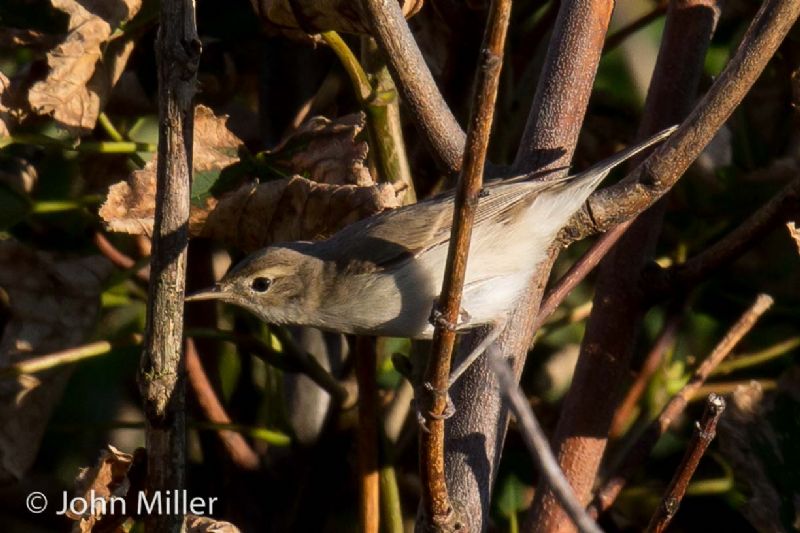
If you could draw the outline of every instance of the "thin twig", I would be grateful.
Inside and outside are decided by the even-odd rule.
[[[559,462],[581,502],[588,502],[605,451],[619,393],[628,377],[630,362],[646,306],[638,282],[643,267],[652,256],[657,242],[666,205],[662,202],[637,217],[603,259],[597,281],[592,311],[588,321],[572,383],[564,402],[554,436],[554,447],[558,450]],[[716,24],[719,10],[715,0],[689,0],[670,4],[663,38],[637,137],[641,139],[665,127],[680,121],[691,109],[703,69],[705,54]],[[531,521],[538,521],[537,531],[568,530],[558,526],[564,516],[551,493],[547,489],[538,491],[531,512]]]
[[[193,137],[193,100],[196,89],[196,77],[202,45],[197,35],[194,2],[190,0],[162,0],[160,7],[160,25],[156,48],[159,112],[159,137],[154,226],[152,238],[151,275],[148,298],[145,343],[140,364],[139,383],[146,419],[146,444],[148,455],[147,492],[153,494],[184,490],[186,481],[185,463],[186,455],[185,395],[183,345],[183,322]],[[169,533],[182,531],[183,515],[170,513],[154,514],[145,517],[145,530]]]
[[[356,341],[356,376],[359,388],[357,439],[358,449],[358,462],[360,493],[359,498],[359,515],[360,529],[362,533],[378,533],[380,525],[380,481],[378,465],[378,451],[379,441],[378,437],[377,412],[378,396],[376,376],[377,368],[377,356],[373,337],[358,337]]]
[[[538,330],[567,297],[570,293],[599,263],[602,259],[622,236],[633,221],[632,220],[621,223],[600,236],[587,252],[583,254],[553,286],[546,294],[540,306],[534,325],[534,330]]]
[[[116,266],[122,269],[127,270],[132,269],[136,267],[136,262],[117,248],[98,230],[93,236],[93,240],[99,251]],[[149,270],[145,267],[136,269],[135,274],[138,279],[145,282],[149,282]]]
[[[193,339],[187,338],[185,343],[186,353],[186,368],[188,381],[194,392],[199,406],[209,421],[215,424],[232,424],[231,420],[213,388],[204,370]],[[240,433],[226,429],[219,429],[216,433],[233,463],[238,467],[245,470],[257,470],[260,466],[260,458]]]
[[[621,436],[632,415],[635,408],[645,391],[651,379],[661,365],[665,354],[675,343],[679,327],[683,317],[681,308],[677,313],[670,313],[661,331],[645,359],[639,372],[624,398],[616,409],[609,433],[611,439]]]
[[[489,361],[496,375],[500,388],[517,420],[519,429],[526,445],[543,478],[558,498],[569,517],[581,532],[588,532],[597,533],[602,531],[592,518],[588,516],[584,508],[577,499],[568,481],[559,467],[558,462],[550,447],[548,439],[537,420],[528,402],[518,386],[511,370],[498,352],[497,348],[493,345],[488,352]]]
[[[794,336],[757,352],[744,354],[740,354],[729,360],[721,364],[713,371],[712,375],[725,375],[742,369],[760,365],[778,358],[782,357],[793,350],[800,347],[800,336]]]
[[[190,328],[185,331],[187,337],[214,339],[233,343],[241,350],[247,351],[258,357],[268,364],[286,372],[301,372],[331,395],[334,401],[342,405],[350,405],[350,394],[316,359],[311,356],[296,343],[290,335],[279,328],[274,328],[272,331],[281,343],[284,350],[281,354],[259,339],[229,331],[224,330],[201,328]]]
[[[725,409],[726,405],[724,398],[715,394],[710,394],[707,399],[704,412],[701,421],[697,423],[691,440],[682,461],[673,478],[657,511],[652,518],[648,526],[647,531],[662,533],[667,527],[676,513],[692,477],[702,457],[716,434],[716,427]]]
[[[688,402],[696,393],[712,372],[752,328],[760,317],[772,305],[773,300],[769,295],[760,294],[752,305],[731,328],[697,369],[690,380],[666,405],[657,419],[653,421],[647,429],[637,441],[616,474],[611,477],[596,494],[589,508],[590,515],[596,518],[610,508],[637,468],[643,463],[658,440],[670,426],[673,420],[682,413]]]
[[[651,297],[656,299],[663,298],[677,290],[683,290],[700,282],[723,266],[735,260],[751,246],[759,241],[762,236],[785,220],[787,214],[797,209],[800,196],[800,178],[796,178],[789,183],[742,223],[720,240],[685,262],[661,271],[656,271],[648,278],[647,283]]]
[[[107,341],[98,341],[44,355],[32,357],[0,368],[0,378],[6,378],[41,372],[64,365],[71,364],[110,353],[115,347],[123,345],[140,345],[142,340],[139,335],[134,335],[133,338],[127,340],[122,343],[114,343]]]
[[[399,4],[396,0],[362,0],[363,9],[369,19],[373,37],[383,50],[395,79],[419,130],[426,139],[436,155],[450,174],[456,175],[461,168],[465,144],[465,135],[442,96],[404,17]]]
[[[460,315],[462,290],[464,282],[472,227],[482,185],[483,172],[491,129],[511,8],[511,0],[493,0],[490,7],[474,89],[473,102],[462,169],[456,193],[453,220],[443,285],[438,305],[441,318],[436,321],[430,357],[424,375],[425,382],[431,389],[420,398],[423,411],[433,415],[428,422],[428,431],[420,431],[420,472],[423,488],[423,521],[439,528],[460,528],[464,520],[453,511],[447,491],[444,458],[444,421],[441,417],[447,406],[447,393],[456,328],[447,328],[446,324],[457,324]]]

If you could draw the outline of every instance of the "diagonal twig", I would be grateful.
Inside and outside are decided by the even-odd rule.
[[[561,470],[549,444],[548,439],[536,418],[528,402],[518,386],[511,370],[494,345],[488,351],[489,361],[497,377],[501,392],[507,400],[517,420],[523,439],[540,471],[547,483],[556,495],[572,521],[581,532],[597,533],[602,531],[592,518],[588,516],[584,508],[577,499],[569,483]]]
[[[414,118],[417,127],[433,149],[436,155],[452,175],[457,174],[461,168],[465,144],[465,135],[441,94],[403,15],[397,0],[362,0],[363,11],[368,15],[373,37],[383,50],[395,79]]]
[[[656,512],[651,519],[647,531],[659,533],[665,531],[677,511],[691,479],[699,463],[716,434],[716,427],[726,407],[726,403],[723,397],[712,393],[707,398],[704,412],[700,421],[696,424],[694,433],[683,458]]]
[[[615,475],[605,482],[601,489],[597,492],[589,509],[589,514],[595,518],[610,508],[635,470],[645,461],[653,447],[674,420],[685,408],[690,399],[694,396],[713,371],[753,327],[757,321],[772,305],[773,300],[769,295],[760,294],[752,305],[731,328],[697,369],[690,380],[666,405],[657,419],[653,421],[647,429],[637,441]]]

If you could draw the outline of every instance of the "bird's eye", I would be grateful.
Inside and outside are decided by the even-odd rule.
[[[269,288],[272,282],[269,278],[261,277],[255,277],[251,283],[251,287],[253,291],[261,293],[266,292]]]

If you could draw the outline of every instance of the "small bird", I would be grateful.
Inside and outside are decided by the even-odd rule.
[[[214,299],[241,306],[270,324],[306,326],[348,334],[429,339],[434,332],[430,314],[442,287],[454,209],[454,194],[449,192],[415,204],[384,212],[354,223],[323,241],[276,244],[251,254],[227,272],[216,285],[185,298],[190,301]],[[673,133],[673,126],[579,174],[549,181],[531,180],[526,175],[486,185],[481,193],[474,222],[462,299],[462,318],[455,326],[457,331],[503,323],[560,230],[614,167]]]

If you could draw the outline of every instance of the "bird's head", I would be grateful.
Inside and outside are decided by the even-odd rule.
[[[320,261],[302,252],[298,247],[272,246],[251,254],[228,271],[219,282],[212,287],[194,293],[186,297],[186,301],[217,300],[237,305],[247,309],[268,323],[296,325],[307,324],[317,287],[320,282],[319,270],[315,267]]]

